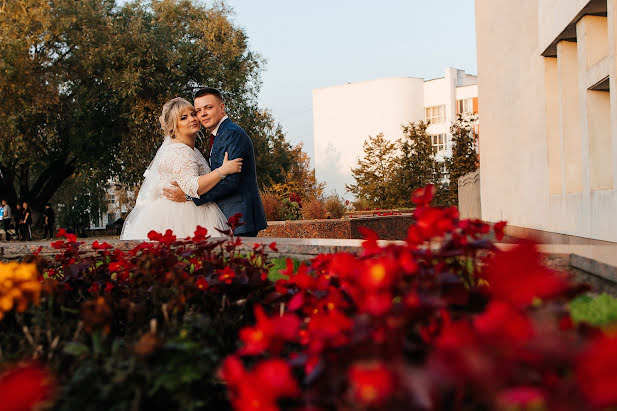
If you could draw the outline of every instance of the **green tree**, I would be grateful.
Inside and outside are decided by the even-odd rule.
[[[444,161],[448,175],[449,183],[447,187],[447,202],[452,205],[458,205],[458,179],[464,175],[474,171],[478,168],[477,139],[475,128],[478,119],[478,115],[466,116],[459,115],[456,122],[451,126],[450,131],[452,135],[452,156]]]
[[[107,101],[115,93],[110,78],[111,68],[105,57],[113,51],[112,30],[114,11],[114,1],[26,0],[21,1],[2,1],[0,8],[0,112],[4,123],[0,131],[0,194],[12,203],[20,199],[29,201],[35,211],[39,211],[63,182],[77,170],[84,167],[100,168],[112,164],[113,154],[109,147],[118,144],[122,135],[115,125],[119,115],[116,105]]]
[[[139,184],[144,170],[163,139],[157,121],[163,104],[172,97],[181,96],[190,99],[194,90],[205,85],[217,87],[223,91],[229,115],[247,129],[255,142],[259,170],[266,185],[282,181],[293,159],[293,153],[282,131],[269,114],[257,106],[262,58],[249,49],[245,33],[229,21],[230,10],[223,5],[211,7],[190,0],[135,0],[118,7],[114,0],[0,0],[0,109],[4,122],[0,132],[0,195],[13,203],[20,199],[28,200],[35,211],[40,209],[69,177],[94,174],[102,183],[111,177],[130,186]]]
[[[398,177],[396,171],[396,149],[397,143],[387,140],[382,132],[374,137],[369,136],[363,145],[364,157],[358,160],[358,166],[352,169],[352,175],[357,183],[346,185],[346,190],[355,195],[358,200],[367,202],[372,206],[379,206],[386,207],[397,205],[395,194],[393,189],[398,183]]]
[[[428,123],[422,122],[411,122],[403,126],[403,137],[398,141],[399,154],[396,159],[396,183],[393,188],[396,204],[398,206],[411,206],[411,196],[414,191],[429,184],[436,184],[439,189],[441,185],[442,177],[440,170],[442,164],[436,160],[430,136],[427,132]],[[439,203],[440,199],[436,197],[436,202]]]

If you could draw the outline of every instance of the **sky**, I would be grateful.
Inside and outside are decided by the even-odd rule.
[[[446,66],[461,69],[477,75],[474,0],[384,0],[380,2],[365,0],[313,0],[309,1],[287,0],[223,0],[233,11],[232,21],[249,36],[249,49],[260,54],[266,63],[261,76],[262,84],[259,99],[261,107],[269,109],[285,131],[288,141],[294,145],[302,142],[307,153],[314,160],[312,104],[312,89],[354,82],[371,80],[388,77],[418,77],[428,79],[442,77]],[[195,0],[211,4],[216,0]],[[377,104],[368,100],[365,104]]]
[[[313,160],[312,90],[345,83],[397,76],[421,77],[427,79],[442,77],[446,66],[463,69],[470,74],[477,74],[476,63],[474,0],[384,0],[380,2],[364,0],[319,0],[305,1],[283,0],[227,0],[226,4],[234,10],[233,21],[247,33],[251,50],[259,53],[267,62],[261,77],[263,82],[259,98],[261,105],[271,110],[292,144],[302,143]],[[366,104],[376,104],[367,100]]]

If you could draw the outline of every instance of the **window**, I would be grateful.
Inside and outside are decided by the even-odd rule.
[[[459,100],[457,102],[458,109],[458,113],[461,114],[471,114],[474,112],[473,107],[473,98],[469,98],[465,99]]]
[[[440,151],[446,150],[447,146],[447,142],[446,135],[444,134],[439,134],[437,135],[431,135],[431,138],[433,153],[436,153]]]
[[[437,124],[445,122],[445,105],[441,105],[439,106],[425,107],[425,115],[426,121],[432,124]]]

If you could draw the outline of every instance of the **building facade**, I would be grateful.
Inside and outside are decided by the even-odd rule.
[[[617,98],[617,0],[532,0],[521,2],[496,2],[492,0],[476,0],[476,24],[480,107],[483,111],[482,128],[483,141],[480,147],[482,218],[489,221],[505,220],[516,226],[609,241],[617,241]]]
[[[478,113],[478,94],[477,77],[453,68],[446,68],[444,77],[431,80],[409,77],[395,77],[341,85],[313,90],[313,107],[315,166],[316,178],[327,183],[327,189],[345,197],[351,197],[345,190],[345,185],[355,183],[351,173],[351,168],[356,167],[359,158],[363,158],[363,144],[368,137],[383,133],[388,140],[396,140],[403,136],[402,125],[411,122],[430,120],[431,124],[427,129],[432,138],[433,146],[439,159],[451,154],[452,141],[449,129],[459,113]]]

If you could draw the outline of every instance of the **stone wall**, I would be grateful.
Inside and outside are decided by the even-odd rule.
[[[412,224],[413,218],[411,214],[401,214],[403,215],[383,216],[377,216],[324,220],[273,221],[268,223],[268,228],[259,233],[259,237],[286,238],[322,238],[345,239],[362,239],[363,237],[359,227],[366,227],[376,232],[380,239],[387,240],[406,240],[408,227]]]
[[[466,174],[458,179],[458,206],[461,218],[465,219],[472,218],[481,219],[481,205],[480,182],[480,168],[474,172]]]

